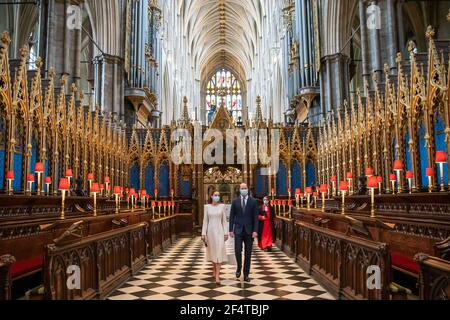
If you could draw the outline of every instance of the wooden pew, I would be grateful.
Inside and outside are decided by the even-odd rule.
[[[420,266],[419,288],[420,298],[422,300],[450,300],[450,262],[446,260],[436,257],[421,253],[415,255],[415,259]]]
[[[131,226],[86,237],[77,242],[59,246],[51,244],[46,247],[44,272],[45,276],[45,298],[51,300],[70,300],[104,298],[131,276],[140,270],[147,262],[147,253],[148,247],[147,243],[148,223],[140,223]],[[69,266],[76,266],[80,267],[81,289],[70,289],[67,285],[68,276],[67,271]]]
[[[390,260],[387,244],[347,235],[337,231],[328,229],[301,221],[296,221],[295,225],[297,241],[296,245],[297,263],[307,272],[313,276],[336,297],[347,299],[359,299],[382,300],[389,299],[390,274],[389,270]],[[368,289],[367,284],[367,270],[369,266],[379,266],[381,274],[381,289]]]

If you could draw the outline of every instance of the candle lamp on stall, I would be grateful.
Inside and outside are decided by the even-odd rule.
[[[377,179],[378,184],[379,194],[382,194],[382,188],[383,178],[380,176],[378,176]]]
[[[444,165],[447,161],[447,155],[445,152],[439,151],[437,152],[436,153],[436,162],[439,166],[440,180],[440,191],[443,192],[445,191],[444,176]]]
[[[277,205],[278,209],[278,215],[281,215],[281,203],[282,205],[281,200],[276,200]]]
[[[433,182],[432,180],[434,176],[434,172],[433,168],[427,168],[426,171],[426,175],[428,178],[428,185],[429,193],[432,193],[433,187]]]
[[[353,174],[352,172],[348,172],[347,175],[347,179],[349,187],[349,195],[353,195]]]
[[[162,203],[161,201],[156,202],[158,203],[158,214],[161,215],[161,211]]]
[[[271,194],[272,200],[274,200],[275,194],[275,189],[273,188],[271,188]]]
[[[303,204],[304,198],[305,197],[304,193],[300,193],[300,200],[301,208],[303,208]]]
[[[314,204],[314,208],[317,209],[317,203],[318,193],[316,192],[313,193]]]
[[[327,185],[324,184],[320,186],[320,190],[322,195],[322,212],[325,212],[325,196],[327,192],[327,189],[328,191]]]
[[[307,205],[307,209],[309,212],[311,208],[310,199],[310,198],[312,194],[312,189],[311,187],[307,187],[306,189]]]
[[[288,199],[291,199],[291,188],[288,188]]]
[[[130,189],[131,205],[131,212],[134,212],[135,205],[135,201],[136,193],[134,188],[132,188]]]
[[[401,160],[395,160],[394,163],[394,172],[396,173],[397,177],[397,191],[398,193],[402,193],[401,177],[400,175],[403,170],[403,164]]]
[[[34,175],[33,174],[29,174],[27,177],[27,184],[28,194],[30,195],[32,194],[32,190],[33,184],[35,181]]]
[[[166,213],[167,201],[163,201],[163,209],[164,217],[166,217]]]
[[[7,191],[8,195],[13,195],[13,190],[12,183],[14,180],[14,175],[13,171],[8,171],[6,174],[6,179],[8,183],[8,189]]]
[[[342,214],[345,215],[345,195],[348,190],[348,183],[344,181],[341,181],[340,184],[340,189],[342,197]]]
[[[336,196],[336,186],[337,178],[336,176],[332,176],[331,178],[332,188],[332,195],[335,196]]]
[[[65,219],[65,193],[69,191],[69,182],[67,178],[61,178],[59,182],[59,191],[61,191],[62,200],[61,211],[60,219]]]
[[[94,180],[94,176],[93,173],[88,173],[87,175],[87,179],[89,183],[89,190],[91,189],[92,185],[92,181]]]
[[[69,185],[69,191],[70,191],[70,189],[72,181],[71,181],[73,177],[73,173],[71,168],[67,169],[65,173],[65,177],[68,179]],[[70,192],[69,193],[68,191],[68,196],[70,196]]]
[[[292,218],[292,212],[293,202],[292,200],[288,200],[289,212],[289,218]]]
[[[331,191],[331,187],[328,183],[327,185],[327,199],[330,200],[331,193],[330,189]]]
[[[370,176],[368,180],[368,188],[370,189],[371,195],[371,217],[374,218],[375,216],[375,190],[378,186],[377,177],[373,176]]]
[[[42,186],[42,176],[44,172],[44,167],[43,163],[39,162],[35,164],[35,172],[37,176],[37,195],[40,196],[42,192],[43,187]]]
[[[146,190],[142,190],[141,195],[141,209],[142,207],[145,211],[146,207],[146,202],[147,192]]]
[[[104,196],[104,184],[101,184],[99,185],[100,189],[100,196]]]
[[[411,171],[407,171],[406,175],[406,179],[408,180],[409,193],[412,194],[412,183],[413,177],[414,177],[412,172]]]
[[[108,176],[105,176],[104,179],[104,181],[106,193],[105,193],[108,198],[109,196],[109,190],[110,190],[109,188],[110,180]]]
[[[52,180],[50,176],[47,176],[45,179],[46,191],[46,195],[49,195],[50,193],[50,185],[52,184]]]
[[[396,190],[395,185],[397,180],[397,176],[395,174],[391,174],[390,177],[390,181],[392,185],[393,194],[395,194],[395,188]]]
[[[155,188],[154,191],[155,201],[157,201],[158,195],[158,189]]]
[[[100,191],[100,187],[98,183],[92,183],[91,187],[90,192],[93,196],[94,202],[94,207],[93,209],[94,213],[94,217],[97,216],[97,195]]]
[[[113,190],[114,195],[115,199],[116,207],[116,214],[120,213],[119,212],[119,197],[121,193],[121,190],[119,186],[115,186]]]
[[[286,217],[286,200],[282,200],[283,212],[283,217]]]
[[[297,210],[298,209],[300,208],[300,199],[301,189],[299,188],[298,187],[295,191],[295,196]]]
[[[156,205],[155,201],[151,201],[152,212],[153,214],[153,220],[155,217],[155,209]]]

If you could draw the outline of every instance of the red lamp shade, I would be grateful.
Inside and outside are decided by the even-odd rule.
[[[59,182],[59,190],[62,191],[68,191],[69,189],[69,182],[67,178],[61,178]]]
[[[307,187],[306,189],[306,193],[308,194],[312,194],[312,192],[313,192],[311,187]]]
[[[437,152],[436,153],[436,163],[443,163],[447,162],[447,154],[445,152],[439,151]]]
[[[104,184],[100,184],[100,189],[103,190],[104,188]]]
[[[43,173],[44,171],[44,167],[43,163],[39,162],[35,164],[35,172],[38,173]]]
[[[368,183],[368,188],[378,188],[378,186],[377,177],[373,176],[371,176],[370,178],[369,176]]]
[[[352,172],[348,172],[347,175],[347,179],[353,179],[353,173]]]
[[[146,196],[145,196],[147,200],[151,198],[150,197],[147,193]]]
[[[29,174],[27,177],[27,182],[35,182],[35,179],[33,174]]]
[[[156,205],[155,201],[152,201],[151,204],[152,207],[154,208]]]
[[[125,191],[128,195],[129,192],[129,188],[125,188]]]
[[[163,201],[163,206],[166,207],[167,205],[167,201]]]
[[[45,179],[45,184],[51,184],[52,182],[52,181],[51,177],[47,176]]]
[[[403,165],[402,161],[398,160],[395,160],[394,163],[394,171],[402,171],[403,169]]]
[[[348,183],[344,181],[341,181],[340,184],[340,190],[343,191],[348,191]]]
[[[147,191],[146,190],[142,190],[141,195],[142,196],[146,197],[145,196],[147,195]]]
[[[411,171],[407,171],[406,176],[407,179],[413,179],[413,173]]]
[[[300,196],[300,198],[304,198],[304,193],[301,193]]]
[[[121,188],[119,186],[115,186],[113,192],[115,195],[120,195],[121,193]]]
[[[379,183],[383,183],[383,178],[380,176],[377,177],[377,182]]]
[[[91,193],[99,193],[100,189],[99,184],[97,183],[93,183],[90,190]]]
[[[433,177],[434,175],[434,170],[431,168],[427,168],[426,171],[426,176],[429,177]]]
[[[274,205],[274,201],[272,200],[270,200],[270,206],[273,206]]]
[[[136,194],[135,189],[133,188],[131,188],[129,192],[131,196],[132,195],[135,196]]]
[[[158,193],[158,189],[154,189],[154,194],[157,195]]]
[[[282,200],[282,205],[285,206],[286,204],[286,200]]]
[[[331,178],[331,182],[336,182],[337,180],[336,176],[332,176]]]
[[[321,185],[320,188],[320,192],[325,193],[327,193],[328,187],[327,189],[327,185]]]
[[[88,181],[93,181],[94,179],[94,175],[92,173],[88,173],[87,178]]]
[[[6,179],[9,180],[14,180],[14,175],[13,171],[8,171],[6,174]]]
[[[293,201],[292,200],[288,200],[288,206],[292,207],[293,205]]]
[[[390,177],[390,181],[396,181],[397,179],[396,175],[395,174],[391,174]]]
[[[373,176],[373,169],[371,168],[366,168],[365,170],[365,174],[368,178],[369,177]]]
[[[291,193],[291,189],[289,187],[288,189],[288,193],[290,194]]]
[[[111,182],[110,181],[109,177],[105,176],[104,178],[104,182],[107,183]]]
[[[71,177],[69,178],[73,177],[73,174],[72,169],[67,169],[65,173],[66,178],[67,177]]]
[[[313,197],[317,197],[318,195],[317,191],[316,193],[315,191],[313,194]]]
[[[301,189],[300,188],[296,188],[295,193],[296,195],[300,195],[301,191]]]
[[[162,206],[162,202],[160,201],[158,201],[158,207],[161,207]]]

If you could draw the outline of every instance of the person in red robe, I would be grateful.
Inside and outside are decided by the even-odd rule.
[[[258,244],[261,250],[267,251],[271,251],[273,243],[274,243],[276,238],[275,219],[275,208],[272,206],[270,206],[270,201],[268,196],[263,198],[263,203],[259,210],[259,230],[258,235],[259,239]]]

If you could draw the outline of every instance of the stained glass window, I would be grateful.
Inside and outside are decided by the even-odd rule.
[[[206,90],[206,99],[207,121],[209,125],[217,109],[222,102],[222,100],[231,116],[236,123],[242,122],[242,116],[243,112],[242,103],[242,88],[240,83],[232,73],[225,69],[221,69],[214,74],[208,83]]]

